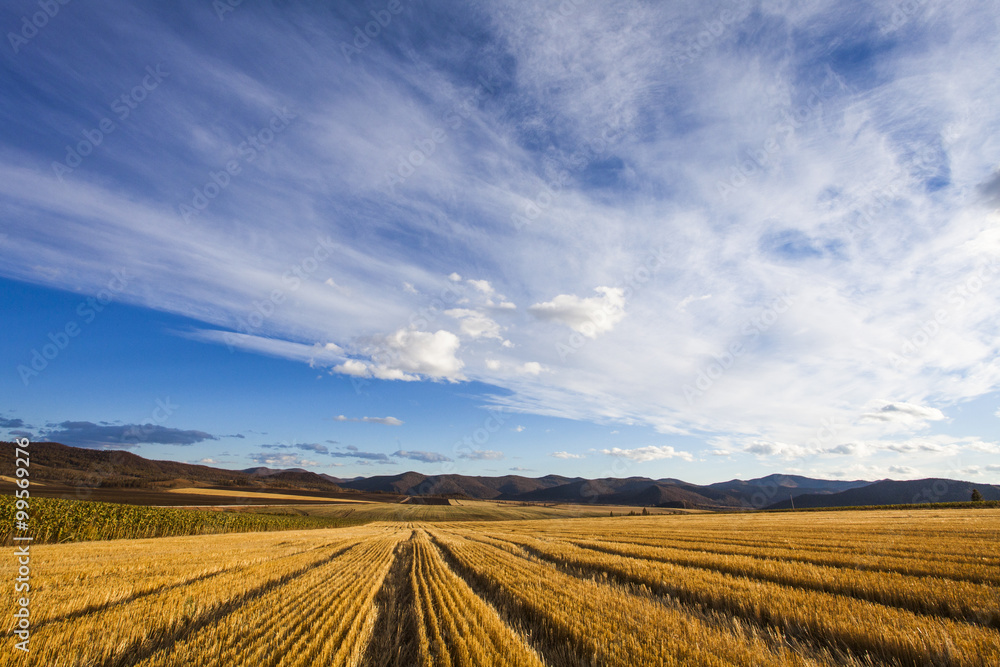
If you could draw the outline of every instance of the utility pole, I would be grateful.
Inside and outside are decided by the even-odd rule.
[[[792,495],[790,492],[790,500],[793,512],[795,509],[794,504],[794,500]]]

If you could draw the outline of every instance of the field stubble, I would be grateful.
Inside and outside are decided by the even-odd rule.
[[[439,524],[387,522],[349,528],[181,537],[37,546],[32,549],[32,653],[0,652],[0,665],[84,666],[277,665],[556,665],[949,665],[982,667],[1000,664],[1000,587],[995,576],[1000,557],[1000,511],[903,512],[594,518]],[[2,565],[10,581],[16,559],[5,553]],[[3,597],[3,613],[10,620],[14,607],[13,595]],[[13,647],[12,624],[7,622],[7,647]]]

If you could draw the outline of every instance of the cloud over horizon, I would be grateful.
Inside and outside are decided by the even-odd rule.
[[[187,446],[209,440],[217,440],[219,437],[197,430],[185,430],[153,424],[136,424],[100,425],[87,421],[62,421],[54,429],[43,432],[41,436],[50,441],[73,446],[92,448],[123,447],[128,448],[143,444],[157,444]]]

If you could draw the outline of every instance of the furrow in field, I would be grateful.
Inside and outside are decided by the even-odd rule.
[[[304,536],[299,532],[285,537],[272,533],[254,535],[234,548],[231,535],[148,539],[131,541],[99,542],[59,545],[40,545],[32,549],[33,566],[41,574],[32,581],[33,607],[37,615],[32,622],[36,629],[46,624],[87,615],[115,605],[125,604],[172,588],[192,585],[201,580],[268,560],[275,561],[335,543],[334,533],[324,531],[322,540],[315,534]],[[14,601],[5,597],[0,602],[0,612],[6,616]],[[346,538],[350,533],[341,531]]]
[[[723,556],[746,556],[763,559],[778,559],[822,566],[877,572],[896,573],[919,577],[934,577],[983,585],[1000,586],[1000,568],[991,565],[985,559],[973,558],[963,562],[938,561],[917,551],[906,557],[882,556],[875,553],[857,552],[857,546],[845,544],[840,552],[823,553],[797,548],[772,546],[766,547],[729,546],[708,542],[696,542],[685,544],[670,539],[632,535],[616,535],[614,541],[642,546],[668,548],[695,553],[711,553]],[[606,532],[573,533],[565,531],[535,533],[543,536],[570,539],[577,538],[601,540],[608,538]]]
[[[422,531],[414,540],[414,576],[415,598],[420,601],[418,618],[420,636],[424,638],[421,664],[427,667],[438,665],[495,665],[499,667],[543,667],[540,658],[518,633],[504,622],[493,608],[481,598],[447,566],[440,553]]]
[[[957,619],[1000,629],[1000,590],[989,586],[945,579],[913,576],[891,572],[873,572],[743,556],[693,552],[667,548],[627,544],[606,540],[572,540],[561,540],[577,546],[609,554],[658,561],[745,577],[800,588],[842,595],[908,610],[916,613]]]
[[[409,531],[400,531],[394,535],[370,538],[337,558],[311,569],[302,576],[255,599],[215,622],[152,655],[137,667],[176,667],[195,664],[207,667],[226,667],[234,665],[305,667],[317,664],[359,664],[372,630],[377,612],[373,601],[391,565],[395,548]]]
[[[1000,558],[1000,548],[995,541],[996,529],[981,529],[974,535],[965,533],[969,528],[963,525],[952,530],[930,533],[911,530],[895,531],[883,525],[877,530],[856,531],[844,526],[837,526],[832,536],[824,526],[808,531],[792,530],[780,525],[733,524],[729,529],[704,530],[690,529],[684,524],[666,525],[651,524],[646,520],[630,518],[629,536],[669,542],[671,546],[710,544],[719,547],[789,548],[839,552],[847,550],[911,558],[915,549],[920,557],[959,562],[978,562],[981,557],[993,563]],[[577,528],[551,530],[552,533],[571,533],[584,537]],[[962,535],[962,548],[955,547],[955,535]]]
[[[137,655],[147,655],[206,625],[213,623],[248,601],[262,595],[349,550],[375,535],[384,534],[384,530],[354,531],[349,532],[354,536],[327,548],[305,551],[274,561],[265,560],[242,568],[235,568],[187,587],[166,589],[160,594],[144,596],[131,602],[115,605],[85,616],[54,622],[43,627],[32,638],[31,663],[55,667],[85,665],[113,666],[126,664]]]
[[[688,614],[643,596],[632,594],[618,587],[565,574],[553,566],[527,559],[495,546],[467,539],[456,532],[435,530],[432,534],[454,568],[476,591],[482,593],[508,616],[523,620],[532,630],[531,642],[549,664],[576,667],[581,664],[622,665],[813,665],[817,663],[782,647],[775,650],[759,638],[715,628]]]
[[[411,584],[411,572],[413,565],[413,543],[412,538],[402,542],[397,546],[393,562],[374,601],[378,612],[372,634],[361,663],[362,667],[412,667],[418,664],[419,647],[415,609],[416,601]],[[412,530],[412,525],[408,524],[405,529]]]
[[[891,663],[908,665],[941,664],[983,667],[1000,663],[1000,634],[993,630],[940,618],[931,618],[871,602],[815,591],[809,591],[717,572],[593,551],[560,541],[545,541],[526,536],[517,538],[517,543],[551,562],[575,568],[584,573],[609,575],[620,581],[646,586],[657,593],[675,598],[686,604],[700,605],[733,615],[860,656],[872,655]]]
[[[728,549],[742,549],[804,551],[819,554],[827,554],[888,557],[903,560],[928,561],[945,564],[976,564],[988,566],[1000,565],[1000,555],[987,555],[995,550],[995,544],[989,540],[975,541],[963,536],[963,551],[954,552],[933,544],[924,536],[886,534],[882,535],[853,535],[842,533],[835,538],[820,541],[779,534],[763,539],[738,539],[728,535],[703,535],[689,534],[682,537],[674,534],[639,533],[630,531],[630,537],[645,541],[656,541],[665,546],[698,549],[706,546],[717,550]],[[945,539],[954,544],[955,535],[950,533]]]
[[[686,517],[668,522],[658,519],[636,517],[627,519],[628,535],[666,542],[681,549],[686,544],[711,544],[717,549],[721,547],[754,547],[764,549],[784,548],[837,553],[854,552],[864,556],[877,555],[991,565],[1000,565],[1000,544],[997,540],[997,520],[986,512],[973,520],[968,516],[933,529],[927,527],[927,521],[940,522],[942,517],[928,517],[920,523],[910,521],[902,528],[897,528],[889,521],[900,517],[884,517],[874,520],[855,519],[851,523],[823,521],[817,516],[809,516],[808,528],[803,528],[800,516],[793,522],[786,516],[750,515],[746,516],[726,515],[712,517],[713,529],[702,527],[706,520],[699,517]],[[576,537],[586,537],[587,523],[577,523],[570,527],[550,532],[574,533]]]

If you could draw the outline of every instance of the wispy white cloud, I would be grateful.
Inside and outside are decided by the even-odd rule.
[[[707,295],[698,296],[690,295],[686,297],[677,305],[677,309],[682,312],[686,310],[687,306],[693,303],[706,300],[711,298],[712,294],[705,294]]]
[[[631,449],[613,448],[600,450],[600,453],[607,455],[624,458],[639,462],[644,462],[663,459],[678,458],[687,461],[693,461],[693,456],[688,452],[675,450],[672,446],[647,446]]]
[[[918,426],[930,421],[939,421],[945,419],[945,415],[938,409],[905,402],[898,402],[894,403],[886,403],[876,410],[863,414],[861,419],[896,423],[906,426]]]
[[[550,456],[560,459],[583,459],[587,456],[579,454],[575,454],[565,451],[558,451],[550,454]]]
[[[474,450],[461,453],[458,457],[462,459],[475,460],[502,460],[504,456],[503,452],[491,450]]]
[[[116,34],[123,50],[140,56],[171,53],[171,71],[187,73],[184,86],[172,79],[63,182],[52,173],[53,147],[80,141],[80,129],[110,113],[103,102],[135,84],[125,64],[106,70],[99,49],[51,50],[47,59],[22,59],[25,80],[49,80],[62,98],[17,111],[16,136],[50,136],[51,144],[29,151],[20,139],[0,142],[0,194],[7,208],[0,274],[60,289],[99,292],[119,265],[134,275],[119,300],[203,321],[195,339],[326,367],[338,374],[405,381],[474,379],[499,387],[493,402],[515,410],[575,419],[645,424],[667,434],[731,435],[731,450],[761,457],[880,455],[884,436],[928,425],[945,428],[950,407],[1000,388],[999,218],[993,210],[1000,113],[990,7],[955,3],[916,15],[889,35],[858,29],[890,22],[892,9],[832,3],[767,3],[731,22],[705,46],[697,36],[728,5],[578,5],[572,15],[550,23],[546,7],[504,2],[461,17],[472,26],[482,20],[497,39],[479,50],[474,64],[504,84],[454,128],[442,118],[481,84],[447,56],[429,58],[413,35],[435,28],[436,15],[413,12],[399,26],[399,46],[417,57],[399,59],[397,49],[365,49],[363,68],[330,58],[353,24],[335,15],[307,37],[293,18],[240,9],[249,34],[267,35],[245,60],[224,58],[241,37],[220,30],[211,40],[177,33],[158,14],[142,14],[112,1],[88,18],[91,34]],[[185,223],[176,209],[239,153],[239,144],[284,105],[298,117],[195,218]],[[438,126],[448,132],[433,156],[390,193],[384,176]],[[715,363],[723,370],[691,404],[682,389]],[[836,47],[849,31],[868,60],[855,66]],[[835,438],[808,445],[827,417],[844,425]],[[101,70],[83,95],[70,73]],[[515,228],[510,216],[531,207],[531,223]],[[785,293],[793,304],[779,314],[768,305]],[[133,22],[127,36],[115,29],[125,11]],[[558,178],[558,192],[539,197]],[[653,248],[663,259],[650,271]],[[526,318],[513,305],[530,304]]]
[[[248,458],[259,465],[263,466],[284,468],[291,467],[320,466],[320,462],[307,459],[295,454],[279,454],[267,452],[249,453]]]
[[[345,359],[344,352],[335,344],[309,344],[228,331],[199,329],[189,332],[181,332],[180,335],[191,339],[225,345],[232,350],[238,349],[265,355],[305,362],[313,366],[329,366]]]
[[[353,422],[376,423],[385,425],[396,426],[402,425],[404,422],[392,416],[382,417],[373,417],[349,418],[344,415],[339,415],[334,417],[334,421],[345,422]]]
[[[424,462],[444,462],[451,461],[452,459],[440,453],[423,451],[411,451],[399,450],[393,453],[393,456],[413,460]]]

